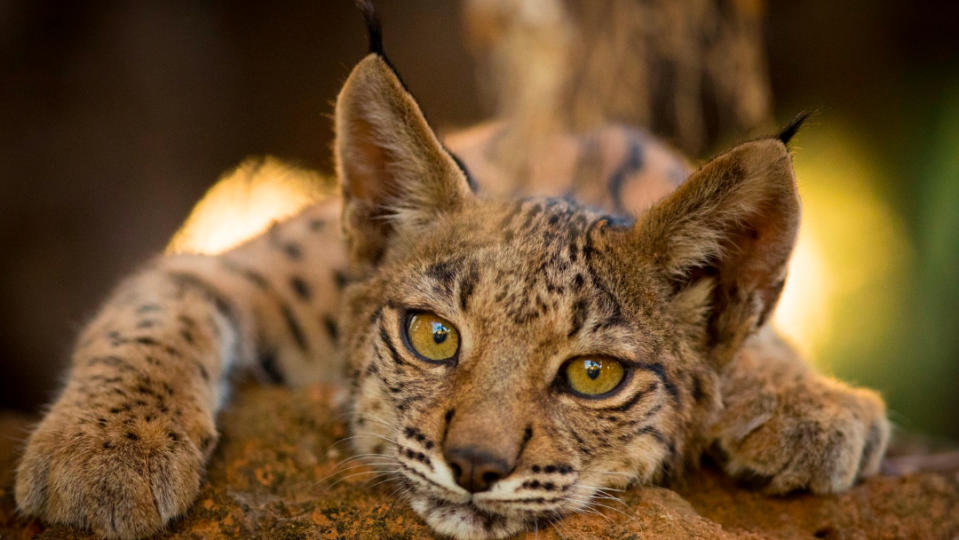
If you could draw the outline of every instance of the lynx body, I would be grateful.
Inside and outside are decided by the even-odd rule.
[[[67,384],[31,437],[17,473],[16,498],[23,513],[91,529],[108,538],[135,538],[151,534],[192,505],[217,438],[215,415],[225,398],[227,372],[247,367],[276,382],[299,384],[336,377],[350,393],[346,404],[355,450],[392,474],[412,508],[437,532],[459,538],[501,538],[587,507],[604,488],[671,480],[708,450],[730,475],[749,479],[772,494],[806,488],[820,494],[839,491],[877,470],[889,433],[880,397],[813,373],[766,325],[783,285],[799,219],[799,203],[788,148],[777,138],[748,142],[690,172],[684,161],[641,131],[613,126],[590,135],[602,151],[591,153],[595,181],[576,181],[577,137],[557,138],[543,170],[533,171],[522,195],[500,181],[486,151],[501,127],[491,125],[450,140],[464,164],[443,146],[385,59],[376,51],[357,64],[337,99],[335,153],[342,196],[327,196],[243,244],[217,255],[181,253],[159,257],[118,287],[78,339]],[[268,161],[244,165],[224,182],[259,184],[296,172]]]

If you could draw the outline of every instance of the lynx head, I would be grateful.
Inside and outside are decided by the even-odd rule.
[[[337,99],[335,154],[344,196],[343,224],[357,281],[347,288],[343,343],[352,381],[351,423],[357,452],[379,456],[373,461],[395,476],[412,507],[438,532],[460,538],[503,537],[517,532],[538,521],[586,508],[602,488],[668,478],[703,444],[697,436],[719,403],[716,372],[765,319],[778,298],[798,222],[798,202],[788,151],[777,139],[746,143],[706,164],[670,196],[634,220],[610,217],[563,199],[491,200],[476,192],[467,173],[439,141],[410,95],[382,56],[372,53],[356,66]]]

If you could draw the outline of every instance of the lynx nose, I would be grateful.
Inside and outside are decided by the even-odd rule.
[[[506,461],[480,448],[473,446],[451,448],[444,452],[444,458],[452,470],[456,483],[471,493],[483,492],[489,489],[493,483],[509,474],[510,466]]]

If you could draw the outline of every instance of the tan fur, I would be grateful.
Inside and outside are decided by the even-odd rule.
[[[495,127],[456,141],[481,186],[474,189],[387,64],[373,54],[357,65],[337,99],[335,152],[344,198],[323,201],[222,255],[166,255],[120,286],[80,337],[66,389],[32,436],[18,471],[16,497],[23,512],[123,539],[148,535],[191,505],[216,436],[214,416],[223,399],[227,371],[245,367],[293,384],[340,376],[350,393],[347,403],[354,448],[390,470],[414,510],[439,533],[462,539],[508,537],[540,521],[588,508],[603,488],[672,480],[707,451],[732,475],[779,494],[801,488],[828,494],[876,471],[889,434],[882,403],[876,395],[815,374],[764,324],[779,295],[800,215],[788,150],[775,139],[746,143],[704,165],[673,191],[688,173],[681,159],[636,131],[618,127],[545,141],[568,165],[531,174],[527,187],[534,196],[515,200],[507,184],[496,181]],[[618,390],[601,399],[584,399],[565,391],[558,371],[570,357],[598,354],[618,358],[628,366],[628,377]],[[428,310],[450,321],[460,331],[460,350],[454,362],[426,363],[404,344],[403,327],[409,310]],[[505,468],[485,489],[467,490],[458,480],[450,457],[458,451],[477,452]],[[604,213],[634,211],[636,220]],[[635,152],[660,156],[643,163]]]

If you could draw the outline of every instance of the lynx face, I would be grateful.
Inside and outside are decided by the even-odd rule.
[[[670,304],[667,283],[650,271],[635,271],[638,261],[625,261],[605,248],[607,237],[621,235],[629,227],[560,199],[532,200],[510,204],[480,203],[409,239],[410,249],[389,258],[374,277],[350,290],[353,305],[368,305],[353,332],[356,400],[352,421],[360,452],[383,455],[407,486],[413,507],[439,531],[448,534],[475,529],[486,535],[513,533],[528,523],[585,507],[599,488],[662,477],[679,464],[691,408],[712,405],[715,379],[693,352],[683,348],[684,333],[696,331],[683,325],[684,307]]]
[[[787,152],[779,141],[750,142],[708,164],[674,193],[633,222],[599,214],[564,199],[489,200],[475,193],[466,173],[436,139],[413,100],[381,57],[371,55],[357,66],[338,98],[336,156],[345,198],[343,220],[356,280],[345,292],[344,343],[353,389],[351,422],[356,450],[399,480],[412,507],[438,532],[461,538],[502,537],[535,523],[584,508],[606,487],[665,479],[701,448],[704,429],[719,406],[717,370],[765,317],[778,295],[799,212]]]

